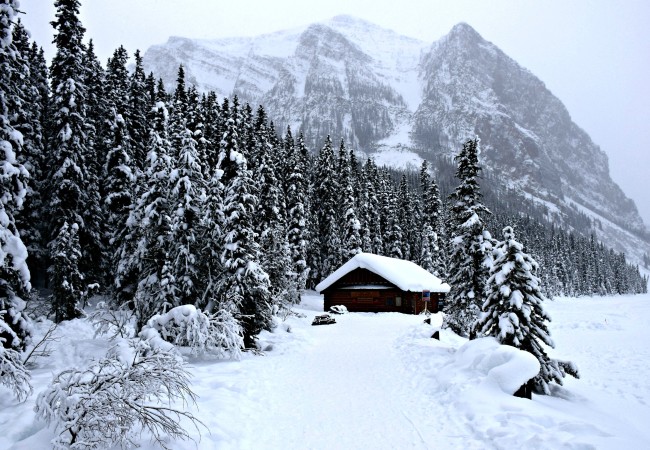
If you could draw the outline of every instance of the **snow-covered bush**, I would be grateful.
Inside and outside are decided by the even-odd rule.
[[[32,387],[30,383],[30,374],[25,367],[21,359],[21,354],[17,351],[9,348],[5,348],[0,345],[0,384],[5,386],[10,389],[16,398],[20,401],[25,400],[32,392]]]
[[[57,374],[46,390],[39,394],[35,409],[38,416],[55,428],[57,435],[52,442],[54,449],[90,449],[110,447],[116,445],[124,447],[136,446],[136,432],[146,430],[151,434],[152,440],[162,447],[167,449],[166,436],[176,439],[192,439],[181,423],[181,419],[186,418],[198,429],[199,420],[184,410],[187,403],[195,403],[195,395],[189,387],[189,375],[179,354],[172,348],[162,348],[145,340],[135,341],[120,340],[105,356],[84,369],[69,369]],[[176,401],[182,402],[183,408],[177,409],[171,405]]]
[[[166,341],[178,346],[190,347],[194,354],[212,352],[222,357],[240,358],[243,345],[243,330],[239,323],[229,311],[222,309],[213,314],[205,314],[192,305],[180,305],[163,314],[156,315],[149,320],[143,329],[141,336],[149,336],[149,330],[154,330]]]

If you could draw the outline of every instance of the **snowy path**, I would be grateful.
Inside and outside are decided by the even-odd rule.
[[[466,428],[449,422],[441,416],[442,406],[425,395],[413,375],[405,366],[396,344],[403,331],[422,319],[418,317],[396,314],[389,320],[378,321],[374,313],[336,316],[337,324],[292,330],[302,348],[275,355],[274,351],[268,352],[266,357],[244,361],[241,365],[255,364],[243,370],[255,377],[242,383],[240,390],[232,386],[227,388],[224,396],[244,395],[239,404],[225,402],[236,408],[219,412],[219,418],[228,417],[228,423],[215,423],[210,436],[204,436],[201,448],[207,448],[211,439],[219,448],[292,449],[421,449],[458,447],[461,441],[464,448],[473,448]],[[203,399],[208,394],[198,383],[204,376],[197,370],[194,385]],[[485,443],[476,442],[475,448],[485,448]],[[311,311],[308,323],[313,315],[323,312]],[[221,430],[216,435],[214,426]]]

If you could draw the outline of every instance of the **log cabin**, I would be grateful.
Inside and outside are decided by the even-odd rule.
[[[400,312],[410,314],[419,314],[426,309],[434,313],[439,311],[443,304],[445,295],[449,292],[450,286],[413,262],[366,253],[359,253],[316,286],[316,290],[324,295],[324,310],[328,311],[331,306],[344,305],[350,312]],[[425,302],[427,295],[430,300]]]

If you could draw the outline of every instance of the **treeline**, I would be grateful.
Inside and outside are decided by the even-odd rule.
[[[277,310],[298,302],[301,290],[316,284],[354,254],[363,251],[412,260],[445,279],[448,271],[447,203],[426,162],[418,175],[401,175],[396,183],[394,171],[376,166],[371,158],[361,164],[342,141],[336,150],[328,137],[315,157],[306,147],[301,133],[295,140],[289,128],[279,137],[261,106],[255,110],[234,98],[217,99],[215,92],[200,94],[194,86],[186,87],[183,68],[179,68],[177,83],[172,89],[144,72],[139,52],[134,53],[135,70],[127,71],[128,53],[120,46],[103,68],[95,56],[92,43],[83,43],[84,29],[78,18],[78,1],[59,1],[54,22],[56,53],[49,68],[40,49],[19,22],[2,30],[12,30],[12,39],[4,39],[2,50],[2,123],[6,175],[3,179],[3,247],[14,252],[3,259],[6,296],[26,297],[30,286],[25,259],[37,287],[44,289],[56,322],[81,316],[87,298],[98,290],[112,295],[114,308],[133,310],[139,330],[153,315],[187,303],[209,312],[224,311],[244,329],[246,346],[252,346],[259,331],[269,327]],[[574,295],[645,292],[647,284],[634,266],[601,245],[520,217],[493,215],[494,225],[513,224],[542,262],[541,274],[549,293]],[[11,239],[24,242],[27,252],[21,244],[7,246]]]

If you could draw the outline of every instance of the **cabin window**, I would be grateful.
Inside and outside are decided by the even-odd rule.
[[[402,306],[402,298],[400,297],[396,297],[395,300],[395,306],[400,307]]]
[[[387,298],[386,301],[386,306],[395,306],[395,299],[393,298]]]

